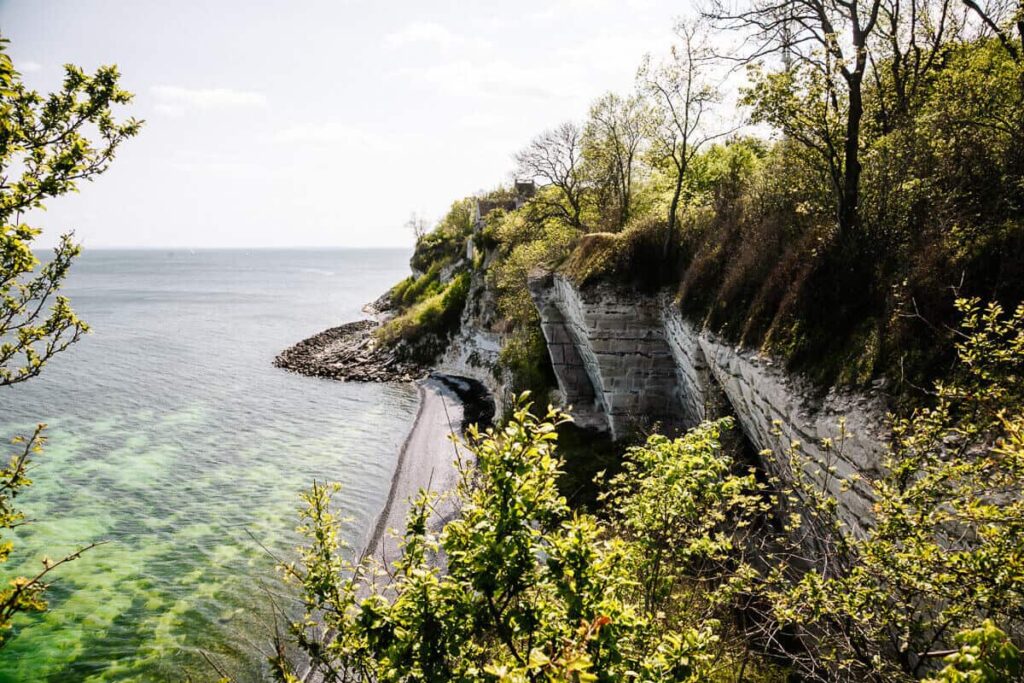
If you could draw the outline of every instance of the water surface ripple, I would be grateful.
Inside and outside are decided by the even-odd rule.
[[[360,544],[384,501],[397,454],[417,409],[416,390],[407,386],[346,384],[288,374],[270,365],[277,351],[324,328],[358,317],[360,307],[407,273],[407,252],[401,250],[87,251],[76,264],[65,292],[94,331],[32,382],[0,390],[0,438],[28,433],[36,422],[48,422],[49,442],[33,473],[34,485],[19,501],[35,522],[16,536],[16,555],[2,574],[32,570],[42,555],[57,557],[95,540],[110,541],[66,568],[49,594],[51,611],[19,620],[15,637],[0,653],[0,681],[170,681],[216,679],[199,650],[207,652],[239,681],[263,680],[273,598],[288,605],[270,559],[249,534],[282,555],[294,548],[298,494],[315,478],[343,482],[342,510],[352,518],[349,539]]]

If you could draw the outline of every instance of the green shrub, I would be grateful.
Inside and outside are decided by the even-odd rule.
[[[411,276],[399,282],[391,291],[393,301],[397,308],[404,309],[423,301],[429,297],[440,292],[442,288],[440,277],[441,264],[435,263],[428,268],[426,272],[418,277]]]
[[[1019,680],[1024,673],[1024,660],[1019,649],[1013,644],[1009,637],[990,620],[986,619],[976,628],[965,630],[958,634],[956,640],[961,647],[946,657],[947,666],[940,671],[935,678],[929,678],[925,683],[997,683]]]
[[[401,305],[405,300],[405,294],[408,288],[414,283],[416,278],[411,275],[400,281],[392,287],[389,293],[392,301],[395,305]]]
[[[422,272],[426,272],[435,266],[439,269],[456,262],[464,256],[466,240],[472,232],[475,198],[466,198],[454,202],[448,213],[433,230],[418,240],[410,263],[413,268]]]
[[[498,243],[497,256],[492,263],[487,276],[487,284],[496,294],[498,314],[513,328],[523,328],[535,326],[539,320],[528,289],[528,280],[530,273],[539,267],[552,267],[568,254],[578,237],[578,232],[556,220],[538,220],[527,211],[521,210],[516,212],[503,214],[494,228]]]
[[[533,416],[526,403],[519,403],[509,422],[502,429],[468,433],[466,448],[474,455],[475,467],[463,470],[455,501],[462,514],[436,535],[429,530],[433,499],[424,493],[414,503],[404,535],[404,551],[384,583],[370,566],[354,567],[346,561],[328,487],[317,485],[306,495],[302,529],[310,544],[285,572],[301,586],[309,616],[291,626],[301,646],[310,654],[316,673],[328,683],[343,680],[561,682],[634,680],[638,682],[732,680],[742,671],[746,680],[769,680],[769,667],[747,658],[719,635],[721,624],[679,608],[669,613],[649,609],[637,588],[650,580],[649,544],[614,538],[610,526],[589,515],[571,513],[556,487],[561,461],[556,448],[557,427],[566,417],[553,411],[542,420]],[[692,454],[693,467],[683,463],[674,470],[682,488],[698,486],[703,479],[698,462],[717,462],[716,427],[708,426],[671,447]],[[706,496],[678,514],[699,520]],[[279,657],[275,665],[291,681],[288,662]],[[637,477],[661,476],[660,470],[636,469]],[[622,490],[621,502],[634,501],[634,494]]]
[[[482,229],[475,235],[474,242],[475,246],[482,252],[495,248],[500,245],[499,231],[500,227],[506,219],[508,212],[503,209],[499,208],[489,212],[484,219]]]
[[[556,383],[546,342],[537,320],[532,325],[516,327],[507,337],[499,355],[499,363],[504,372],[511,391],[516,394],[528,391],[537,396],[543,396]]]
[[[422,362],[430,362],[442,351],[450,335],[456,330],[467,299],[470,275],[467,271],[458,274],[446,285],[442,287],[437,279],[433,278],[429,287],[418,289],[415,302],[375,331],[378,342],[390,346],[397,346],[399,354]],[[406,291],[406,299],[410,298],[410,286]],[[426,280],[425,275],[417,280]]]

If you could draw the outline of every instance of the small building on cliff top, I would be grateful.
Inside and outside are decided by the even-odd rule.
[[[484,220],[488,214],[497,209],[508,211],[517,210],[536,194],[536,183],[531,180],[525,181],[515,180],[511,197],[505,198],[481,198],[476,200],[474,222],[474,229],[478,231],[482,229]]]
[[[478,198],[475,203],[473,230],[475,235],[483,229],[486,216],[495,210],[500,209],[507,211],[513,211],[524,205],[536,192],[536,183],[531,180],[524,181],[515,179],[511,196],[506,198]],[[472,235],[466,241],[466,258],[472,260],[475,256],[476,251]]]

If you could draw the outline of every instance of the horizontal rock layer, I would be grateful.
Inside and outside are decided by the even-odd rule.
[[[577,288],[564,277],[550,273],[535,273],[529,287],[539,313],[560,389],[578,422],[608,430],[614,439],[627,435],[641,423],[656,423],[666,430],[688,428],[706,419],[732,414],[756,451],[773,453],[762,460],[766,468],[786,478],[790,465],[787,450],[796,442],[808,464],[805,471],[839,499],[842,518],[855,529],[870,523],[872,500],[863,479],[877,476],[886,436],[885,410],[879,396],[832,390],[826,396],[757,353],[732,346],[685,320],[669,294],[646,296],[605,285]],[[823,446],[825,439],[832,439],[834,447]]]

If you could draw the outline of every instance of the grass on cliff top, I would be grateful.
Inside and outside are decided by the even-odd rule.
[[[649,218],[632,223],[619,233],[599,232],[583,235],[576,247],[558,270],[578,286],[608,281],[631,285],[645,290],[655,288],[667,282],[673,269],[669,267],[672,261],[664,256],[665,221]]]
[[[443,348],[446,340],[457,327],[466,302],[469,288],[469,272],[461,272],[440,290],[420,300],[385,323],[374,333],[380,343],[393,347],[397,346],[400,354],[422,362],[432,362]]]
[[[441,263],[434,263],[424,274],[418,277],[411,275],[392,287],[390,297],[394,307],[401,311],[419,303],[440,292],[444,287],[440,281]]]

